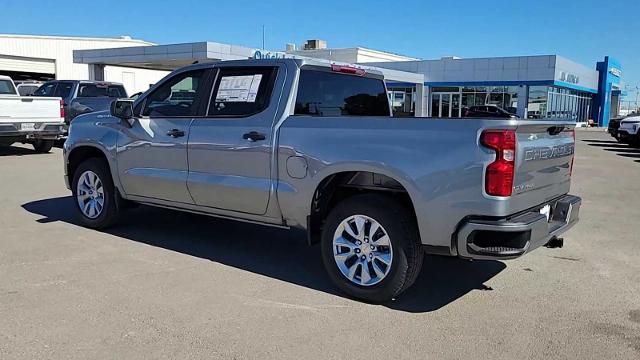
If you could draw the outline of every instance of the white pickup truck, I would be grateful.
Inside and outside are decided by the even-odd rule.
[[[64,133],[64,111],[62,99],[54,97],[25,97],[19,96],[16,87],[11,78],[4,76],[0,76],[0,146],[8,146],[17,142],[28,143],[32,144],[37,152],[45,153],[50,151],[56,139],[60,138]]]

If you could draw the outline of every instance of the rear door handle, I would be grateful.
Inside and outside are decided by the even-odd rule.
[[[170,129],[166,134],[171,137],[176,138],[185,136],[185,132],[181,130],[177,129]]]
[[[267,139],[266,138],[266,136],[264,134],[256,132],[257,131],[251,131],[251,132],[243,134],[243,139],[248,140],[253,142],[263,140]]]

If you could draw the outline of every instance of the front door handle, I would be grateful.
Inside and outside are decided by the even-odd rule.
[[[243,134],[243,139],[248,140],[253,142],[263,140],[267,139],[265,138],[267,137],[263,134],[259,133],[255,131],[251,131],[251,132]]]
[[[171,137],[176,138],[185,136],[185,132],[181,130],[177,129],[170,129],[166,134]]]

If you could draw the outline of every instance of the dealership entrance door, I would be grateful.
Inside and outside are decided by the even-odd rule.
[[[433,93],[431,97],[431,117],[460,117],[461,105],[460,107],[461,93]]]

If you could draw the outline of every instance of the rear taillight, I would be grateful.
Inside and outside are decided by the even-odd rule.
[[[575,153],[574,154],[572,157],[570,164],[570,176],[572,175],[573,165],[574,165]],[[573,140],[574,148],[575,146],[575,129],[573,129],[571,131]]]
[[[65,118],[64,102],[61,98],[60,103],[60,118]]]
[[[361,76],[363,76],[367,73],[364,69],[348,66],[332,64],[331,66],[331,70],[335,72],[339,72],[343,73],[356,75]]]
[[[485,178],[485,190],[488,195],[497,196],[511,196],[512,194],[515,168],[516,136],[515,130],[486,130],[482,132],[480,139],[481,144],[496,151],[496,160],[487,166]]]

